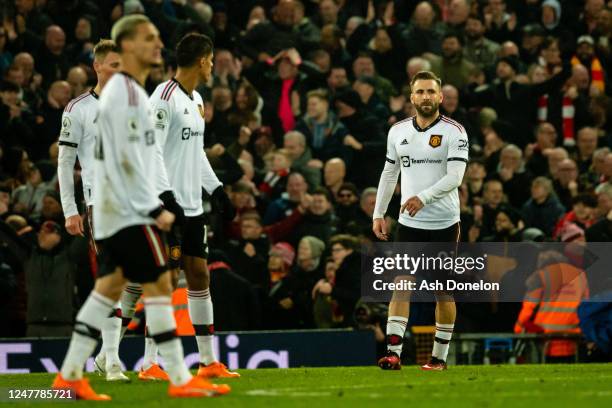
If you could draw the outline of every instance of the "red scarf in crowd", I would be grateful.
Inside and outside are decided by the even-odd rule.
[[[574,124],[575,108],[572,99],[564,95],[562,101],[562,132],[564,141],[569,140],[574,140]],[[548,118],[548,95],[544,95],[539,98],[538,105],[538,118],[539,122],[545,122]]]

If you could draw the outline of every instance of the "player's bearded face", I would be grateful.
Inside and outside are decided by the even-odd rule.
[[[435,115],[439,107],[439,103],[433,100],[424,100],[419,103],[414,104],[415,108],[419,114],[424,117],[430,117]]]
[[[411,101],[420,116],[425,117],[431,117],[436,115],[440,104],[442,100],[442,95],[438,85],[435,80],[417,80],[413,85],[411,97]]]

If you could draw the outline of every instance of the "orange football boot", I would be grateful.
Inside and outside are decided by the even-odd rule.
[[[72,381],[65,380],[61,375],[61,373],[58,373],[54,380],[52,387],[54,389],[67,389],[72,391],[77,398],[75,399],[97,401],[110,401],[111,397],[105,394],[97,394],[90,386],[88,379],[84,378],[78,380]]]
[[[149,368],[145,370],[141,369],[138,374],[138,379],[145,381],[169,381],[169,377],[167,373],[157,364],[152,364]]]
[[[230,392],[231,388],[225,384],[213,384],[201,377],[194,376],[190,381],[183,385],[178,386],[176,385],[170,384],[168,391],[168,396],[178,398],[195,397],[211,397],[224,395]]]
[[[208,378],[236,378],[240,377],[240,373],[229,371],[227,367],[222,363],[217,361],[207,365],[200,363],[197,375],[201,377]]]

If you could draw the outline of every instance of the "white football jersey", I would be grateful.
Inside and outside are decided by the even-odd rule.
[[[156,185],[160,177],[163,165],[158,159],[159,148],[156,142],[154,116],[148,100],[148,95],[138,82],[126,73],[117,73],[109,81],[102,92],[99,101],[99,111],[97,121],[99,133],[96,138],[94,153],[95,162],[94,195],[95,208],[93,212],[95,240],[107,238],[124,228],[135,225],[152,225],[155,221],[148,215],[161,205]]]
[[[66,218],[78,214],[77,206],[75,201],[74,180],[74,167],[77,156],[81,167],[81,176],[85,201],[87,205],[92,205],[93,174],[94,170],[93,155],[97,127],[95,121],[99,103],[97,94],[92,90],[70,101],[65,107],[62,118],[62,124],[59,139],[58,175],[62,207]]]
[[[195,90],[190,95],[175,78],[160,84],[153,93],[150,98],[155,117],[155,125],[165,164],[169,186],[160,185],[157,189],[161,192],[172,189],[178,202],[184,210],[186,216],[196,216],[203,213],[201,188],[204,187],[208,193],[212,193],[217,187],[222,185],[213,171],[204,152],[204,105],[201,95]]]
[[[383,218],[399,174],[401,178],[401,200],[402,204],[411,197],[416,196],[424,203],[424,207],[412,218],[407,212],[400,214],[398,220],[403,225],[414,228],[434,230],[446,228],[460,221],[460,207],[458,189],[468,158],[469,146],[466,131],[458,122],[441,115],[433,123],[423,130],[417,124],[415,116],[399,122],[392,126],[388,133],[386,165],[379,186],[374,218]],[[446,173],[451,162],[460,162],[463,166],[461,173],[453,176],[451,181]]]

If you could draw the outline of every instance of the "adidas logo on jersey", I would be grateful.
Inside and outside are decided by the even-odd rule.
[[[410,143],[405,139],[399,144],[402,145],[406,145]]]
[[[184,113],[184,114],[188,115],[186,114],[189,114],[189,112],[187,108],[185,108]]]

